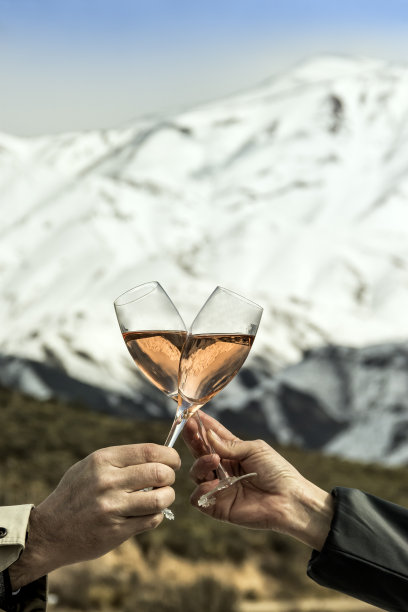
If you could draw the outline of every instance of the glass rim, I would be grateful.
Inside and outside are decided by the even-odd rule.
[[[217,286],[215,290],[214,289],[214,294],[217,290],[221,290],[238,298],[252,306],[262,311],[263,311],[263,307],[236,292],[221,286]]]
[[[113,303],[115,308],[123,306],[137,301],[145,297],[151,293],[155,289],[159,287],[164,291],[159,282],[157,281],[150,281],[133,287],[129,289],[121,294],[115,299]],[[132,297],[130,294],[141,290],[142,292],[136,296]],[[125,299],[124,300],[125,296],[129,296],[129,299]]]

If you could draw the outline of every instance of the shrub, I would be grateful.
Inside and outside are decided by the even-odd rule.
[[[183,586],[161,585],[152,585],[133,595],[125,605],[124,612],[133,612],[138,609],[144,612],[180,612],[236,612],[238,599],[237,593],[233,588],[223,585],[212,577],[203,577],[191,585]]]

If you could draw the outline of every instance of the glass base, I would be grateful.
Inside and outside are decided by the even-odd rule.
[[[167,508],[163,510],[162,513],[166,519],[170,520],[174,520],[175,518],[174,513],[168,508]]]
[[[223,478],[216,487],[201,496],[198,500],[198,506],[203,508],[207,508],[213,506],[216,502],[216,498],[213,496],[218,492],[225,489],[241,480],[257,476],[257,473],[250,473],[235,477],[231,477]]]

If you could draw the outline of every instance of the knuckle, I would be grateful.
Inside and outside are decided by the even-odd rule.
[[[233,451],[239,448],[240,444],[242,444],[242,441],[237,439],[235,439],[227,442],[227,447],[228,447]]]
[[[110,516],[113,512],[112,504],[111,503],[107,497],[103,496],[97,498],[95,503],[96,509],[97,514],[102,518]]]
[[[105,461],[104,458],[104,454],[102,449],[98,449],[89,455],[89,461],[92,467],[97,469],[98,468],[102,465],[103,465]]]
[[[153,443],[145,443],[143,446],[143,456],[145,461],[149,463],[150,462],[154,462],[157,460],[158,452],[158,445],[157,445]]]
[[[155,495],[152,504],[152,511],[159,513],[174,502],[175,498],[175,494],[174,490],[170,487],[166,487],[159,490],[155,491]]]
[[[154,474],[155,482],[161,486],[165,485],[170,484],[175,481],[173,477],[174,473],[172,469],[165,465],[160,463],[156,463],[154,469]]]
[[[105,485],[104,476],[103,474],[96,474],[94,478],[94,488],[97,493],[103,493],[106,489]]]
[[[159,512],[165,508],[166,506],[166,502],[164,498],[163,491],[157,491],[154,497],[153,502],[153,511],[155,512]]]
[[[252,442],[253,445],[256,450],[261,450],[263,451],[269,449],[269,445],[263,440],[261,439],[257,439]]]
[[[97,491],[103,493],[111,489],[115,489],[115,480],[113,475],[110,471],[104,470],[105,471],[100,471],[95,474],[94,479],[94,486]]]

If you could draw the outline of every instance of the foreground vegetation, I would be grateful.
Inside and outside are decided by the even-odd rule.
[[[176,501],[172,507],[176,515],[175,522],[165,521],[157,530],[141,535],[104,559],[59,570],[51,579],[51,589],[58,598],[58,610],[120,610],[128,612],[138,609],[148,612],[159,607],[165,612],[180,610],[226,612],[235,610],[238,599],[279,598],[326,595],[324,591],[306,577],[305,570],[310,551],[305,547],[278,534],[242,529],[213,521],[191,508],[188,501],[193,485],[187,476],[192,460],[181,439],[177,446],[183,464],[176,481]],[[57,483],[68,467],[94,450],[106,446],[150,441],[162,444],[170,422],[138,422],[115,418],[89,411],[81,407],[52,401],[41,403],[17,393],[0,389],[1,422],[0,469],[0,504],[39,503]],[[328,491],[336,485],[355,487],[408,506],[407,468],[392,469],[349,462],[294,448],[276,448],[306,476]]]

